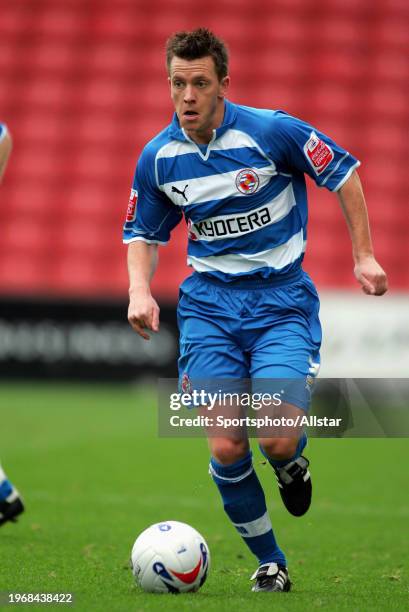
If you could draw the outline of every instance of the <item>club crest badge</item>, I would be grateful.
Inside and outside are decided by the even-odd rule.
[[[181,389],[183,393],[188,393],[189,395],[192,391],[192,384],[190,379],[187,373],[185,372],[182,377],[181,384]]]
[[[249,195],[253,193],[257,190],[259,186],[260,180],[256,172],[253,169],[247,168],[242,170],[237,174],[235,183],[238,191],[246,195]]]

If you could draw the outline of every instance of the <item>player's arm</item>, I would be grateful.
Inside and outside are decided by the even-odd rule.
[[[129,244],[128,249],[129,298],[128,320],[133,329],[145,340],[149,340],[149,334],[144,330],[149,329],[155,332],[159,331],[159,316],[160,310],[158,304],[152,296],[150,288],[150,284],[157,266],[158,258],[158,244],[151,244],[141,241],[136,241]]]
[[[0,125],[0,182],[1,182],[7,163],[12,147],[12,140],[9,132],[4,125]]]
[[[145,340],[149,340],[149,335],[146,330],[157,332],[159,328],[159,307],[151,293],[150,285],[158,262],[158,245],[165,245],[169,240],[172,229],[178,224],[182,217],[181,211],[173,205],[159,188],[155,168],[155,159],[154,154],[148,147],[142,154],[137,166],[127,212],[122,241],[128,245],[129,300],[128,320],[133,329]]]
[[[355,262],[354,273],[357,279],[360,283],[364,292],[370,295],[382,295],[386,292],[388,287],[386,274],[374,257],[369,225],[368,214],[361,182],[357,172],[355,171],[340,188],[337,193],[348,227],[351,239],[354,262]]]
[[[317,185],[337,193],[347,222],[351,238],[355,265],[354,272],[365,293],[373,295],[381,295],[387,291],[387,281],[386,274],[374,258],[366,206],[362,188],[356,169],[361,164],[355,157],[341,147],[326,135],[320,132],[310,125],[281,111],[277,111],[275,121],[275,135],[281,147],[276,158],[280,159],[280,152],[284,154],[281,158],[285,169],[295,169],[309,175]]]

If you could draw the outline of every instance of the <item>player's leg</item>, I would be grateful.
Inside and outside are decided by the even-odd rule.
[[[195,388],[195,381],[203,380],[210,384],[214,381],[230,379],[248,379],[248,360],[238,343],[240,324],[240,313],[233,310],[240,302],[236,298],[208,283],[196,282],[189,281],[191,290],[187,295],[183,290],[178,312],[180,335],[180,351],[179,370],[180,380],[190,380]],[[277,568],[277,590],[288,590],[290,582],[282,580],[282,571],[278,565],[285,570],[285,556],[276,541],[266,506],[264,493],[254,470],[246,432],[241,432],[237,435],[231,431],[222,438],[213,431],[208,432],[209,445],[211,453],[210,472],[221,496],[226,514],[245,543],[264,567]],[[212,411],[212,416],[216,418],[216,411]]]
[[[307,443],[306,433],[294,431],[289,431],[282,437],[268,436],[268,432],[264,432],[259,438],[259,445],[261,452],[275,471],[281,497],[285,506],[289,512],[295,516],[302,516],[307,512],[311,504],[312,492],[311,476],[308,469],[309,460],[302,454]],[[283,405],[283,414],[287,414],[303,416],[306,412],[294,406]]]
[[[246,429],[241,427],[229,427],[224,436],[216,427],[209,426],[207,430],[209,447],[211,454],[209,469],[211,475],[222,497],[224,509],[235,528],[245,543],[257,558],[260,565],[264,564],[275,563],[285,567],[286,561],[284,554],[278,545],[274,535],[270,518],[267,510],[265,496],[253,465]],[[238,418],[244,414],[240,406],[229,406],[228,413],[228,418]],[[226,406],[216,406],[211,415],[215,421],[219,415],[226,417]]]
[[[319,302],[315,289],[309,277],[305,275],[301,281],[284,288],[273,289],[264,293],[255,311],[262,314],[256,318],[260,332],[255,333],[252,341],[250,370],[253,381],[253,391],[266,392],[269,386],[276,391],[278,386],[285,391],[283,404],[274,410],[282,417],[291,417],[295,423],[298,416],[303,416],[309,408],[311,399],[311,387],[319,368],[319,350],[321,342],[321,329],[318,316]],[[275,472],[284,504],[291,514],[298,516],[305,514],[310,506],[312,490],[308,459],[302,455],[307,443],[307,437],[302,429],[289,426],[282,431],[262,432],[260,436],[260,448]],[[264,314],[267,303],[267,313],[270,309],[275,316],[269,320]]]
[[[266,430],[259,431],[259,440],[260,450],[273,468],[275,472],[281,496],[285,506],[289,512],[295,516],[302,516],[307,512],[311,504],[312,492],[311,476],[309,470],[309,460],[302,454],[307,444],[307,437],[304,428],[285,425],[278,430],[274,429],[270,432]],[[257,373],[261,376],[261,380],[254,380],[255,388],[259,390],[260,386],[265,391],[267,385],[280,386],[286,388],[287,394],[293,394],[299,397],[293,397],[291,404],[285,402],[274,411],[274,416],[282,422],[296,423],[308,410],[311,398],[309,386],[306,382],[308,374],[296,380],[294,371],[282,366],[275,368],[272,362],[263,367],[259,367]],[[287,335],[286,342],[291,342]],[[302,352],[298,347],[298,355]],[[260,353],[255,361],[260,358]]]
[[[0,464],[0,526],[9,521],[15,522],[18,515],[22,513],[24,509],[22,501],[18,492],[8,479]]]
[[[224,509],[233,525],[245,543],[258,560],[259,567],[265,571],[270,570],[269,576],[275,576],[276,588],[267,590],[289,590],[290,584],[286,567],[286,558],[276,540],[267,508],[264,492],[253,466],[252,457],[247,441],[234,441],[230,438],[215,438],[209,437],[209,441],[212,457],[210,463],[210,473],[222,497]]]

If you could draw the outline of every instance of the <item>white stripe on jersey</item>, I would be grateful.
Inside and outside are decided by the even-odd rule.
[[[158,150],[155,160],[162,158],[171,158],[186,154],[197,154],[198,148],[192,141],[184,142],[176,140],[171,140],[171,141]]]
[[[255,148],[260,151],[261,151],[259,146],[249,135],[242,131],[233,129],[229,129],[211,145],[212,150],[223,150],[243,148]],[[266,156],[263,151],[262,153],[263,157],[267,157]]]
[[[293,236],[285,243],[277,247],[256,253],[250,254],[243,253],[233,254],[223,254],[218,256],[196,257],[189,255],[186,262],[199,272],[222,272],[228,274],[250,273],[254,270],[264,267],[269,267],[279,270],[290,264],[300,257],[305,248],[305,244],[303,238],[303,229]]]
[[[222,200],[231,197],[246,197],[246,194],[241,193],[236,186],[236,177],[240,171],[246,169],[245,167],[228,172],[207,176],[170,182],[163,185],[160,188],[175,205],[184,206],[214,200]],[[252,168],[259,178],[258,191],[268,184],[272,177],[277,175],[275,164],[271,164],[262,168]],[[186,200],[180,193],[185,193]],[[174,192],[176,188],[179,192]]]
[[[209,143],[208,149],[212,151],[216,151],[243,148],[255,148],[260,151],[263,157],[267,157],[256,142],[247,134],[239,130],[229,129],[223,135],[213,142]],[[167,158],[171,158],[180,155],[192,153],[197,154],[200,149],[193,141],[189,140],[185,142],[173,140],[161,148],[156,155],[156,159]]]
[[[281,191],[279,195],[263,205],[249,211],[212,217],[191,224],[189,228],[190,233],[194,235],[198,241],[211,241],[228,238],[235,238],[260,229],[277,222],[284,218],[296,204],[295,198],[292,185],[290,184]]]

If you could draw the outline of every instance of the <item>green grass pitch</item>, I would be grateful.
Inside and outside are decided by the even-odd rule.
[[[208,453],[205,439],[157,439],[156,392],[131,386],[31,385],[0,385],[1,461],[25,498],[27,511],[18,523],[0,528],[0,591],[27,592],[74,592],[76,611],[99,611],[203,610],[207,611],[324,610],[407,610],[409,606],[408,573],[408,521],[409,515],[407,469],[408,439],[311,440],[308,449],[314,485],[313,507],[305,517],[297,519],[287,514],[281,502],[271,468],[262,464],[258,449],[254,449],[256,468],[264,486],[278,540],[287,554],[294,587],[290,594],[252,594],[249,578],[256,564],[225,516],[216,489],[207,473]],[[199,593],[185,595],[155,595],[142,593],[135,585],[127,563],[135,536],[150,524],[168,518],[190,523],[204,535],[210,547],[213,565],[207,582]],[[31,605],[31,610],[44,608]]]

